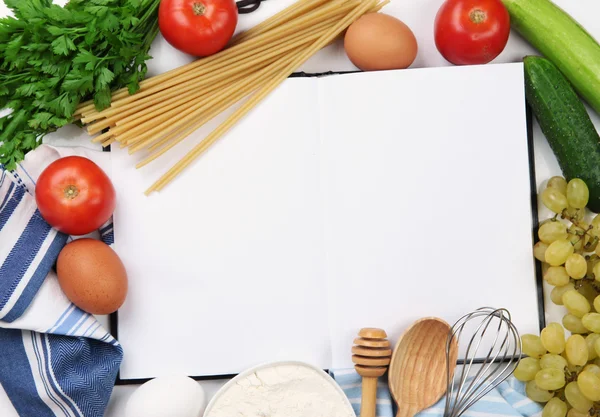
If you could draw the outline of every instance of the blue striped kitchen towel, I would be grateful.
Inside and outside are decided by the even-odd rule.
[[[123,354],[120,345],[100,324],[94,317],[74,306],[65,296],[52,269],[60,251],[70,238],[50,227],[41,217],[34,199],[35,180],[47,165],[61,156],[57,149],[43,146],[28,155],[15,171],[10,172],[0,168],[0,383],[18,414],[23,417],[103,417]],[[101,236],[106,243],[112,244],[112,222],[101,229]],[[90,154],[82,154],[93,159]]]
[[[464,417],[541,417],[542,407],[525,396],[525,384],[511,377],[489,393],[463,414]],[[359,416],[361,400],[361,377],[352,369],[330,370],[332,376],[344,391],[351,403],[357,416]],[[380,378],[377,393],[376,417],[395,417],[395,406],[393,402],[385,378]],[[437,404],[417,414],[416,417],[442,417],[444,413],[445,400],[443,397]]]

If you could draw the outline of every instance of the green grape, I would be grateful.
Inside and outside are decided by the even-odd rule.
[[[575,253],[576,252],[582,252],[585,244],[588,241],[587,236],[582,236],[572,232],[573,225],[569,229],[567,240],[573,245]]]
[[[586,412],[587,413],[583,413],[579,411],[574,408],[572,408],[568,411],[567,416],[568,417],[590,417],[590,414]]]
[[[584,220],[586,215],[586,211],[585,208],[575,208],[568,206],[566,210],[563,212],[563,216],[573,222],[579,222]]]
[[[534,257],[541,262],[545,262],[545,252],[549,245],[541,241],[539,241],[534,245],[533,250]]]
[[[594,348],[596,352],[596,353],[600,358],[600,341],[598,340],[596,340],[594,344]],[[600,364],[599,365],[600,367]]]
[[[573,223],[568,229],[568,233],[569,235],[568,240],[574,245],[575,251],[582,253],[591,251],[595,249],[595,247],[587,248],[590,242],[593,229],[589,224],[584,221],[578,221],[577,223]]]
[[[574,408],[570,408],[567,414],[567,417],[591,417],[589,413],[583,413],[579,411]]]
[[[545,257],[546,261],[552,266],[559,266],[564,264],[569,256],[574,253],[574,247],[569,240],[565,239],[560,239],[551,243],[547,249],[545,253]]]
[[[541,341],[540,337],[532,334],[524,334],[521,339],[522,339],[522,350],[527,356],[538,359],[547,352]]]
[[[587,261],[582,255],[574,253],[568,257],[565,264],[565,268],[568,275],[574,279],[581,279],[586,275],[587,271]]]
[[[598,291],[594,288],[592,284],[584,281],[581,284],[577,290],[577,291],[587,299],[591,307],[592,303],[593,305],[594,300],[598,295]]]
[[[538,237],[542,243],[550,244],[555,241],[561,239],[565,239],[568,237],[567,226],[563,223],[559,221],[550,221],[541,225],[538,231]]]
[[[593,254],[588,256],[586,256],[586,259],[592,258],[596,260],[598,259],[598,255],[600,252],[600,236],[596,233],[599,233],[593,229],[593,230],[589,232],[589,233],[593,235],[593,236],[589,238],[590,241],[584,251],[587,252],[593,252]]]
[[[549,323],[542,331],[540,337],[542,344],[547,351],[551,353],[558,354],[562,353],[565,348],[565,339],[564,330],[562,326],[558,323]]]
[[[600,378],[599,378],[591,372],[583,370],[577,377],[577,383],[580,390],[585,397],[590,400],[595,401],[600,401]],[[537,382],[537,376],[536,379]]]
[[[596,311],[600,311],[600,295],[599,295],[595,297],[593,301],[593,306]]]
[[[544,275],[550,266],[548,263],[544,262],[541,263],[542,267],[542,276]]]
[[[575,208],[585,208],[588,203],[589,199],[589,190],[587,186],[583,180],[576,178],[569,181],[567,187],[567,191],[566,195],[567,197],[568,205]]]
[[[546,188],[553,188],[555,189],[564,195],[568,194],[567,193],[567,182],[564,177],[558,176],[552,176],[548,181]]]
[[[595,249],[594,252],[597,256],[600,256],[600,244],[598,244]],[[592,264],[593,267],[596,264]]]
[[[597,358],[592,362],[594,362],[593,364],[598,366],[599,368],[600,366],[600,357],[598,358]],[[596,346],[595,347],[596,349]]]
[[[593,407],[593,402],[585,397],[580,390],[578,386],[577,382],[573,381],[566,385],[564,392],[566,398],[569,404],[578,411],[582,413],[587,413]]]
[[[589,230],[589,224],[586,222],[582,220],[572,224],[568,228],[568,233],[569,233],[580,236],[584,236]]]
[[[598,357],[598,355],[595,349],[595,345],[596,341],[600,338],[600,334],[594,333],[590,333],[592,334],[587,335],[585,339],[586,339],[586,343],[588,347],[588,352],[589,354],[588,361],[592,361]]]
[[[581,318],[582,324],[589,330],[596,333],[600,333],[600,314],[598,313],[588,313]]]
[[[589,364],[585,366],[583,370],[591,373],[600,378],[600,366],[599,366],[595,364]]]
[[[553,188],[546,188],[541,194],[541,198],[542,202],[547,208],[556,213],[560,214],[563,210],[567,208],[568,204],[567,198],[564,194],[557,190]]]
[[[546,404],[543,409],[542,413],[542,417],[565,417],[568,409],[567,404],[558,398],[551,398]]]
[[[581,367],[578,366],[570,363],[568,360],[567,356],[566,351],[561,354],[561,356],[566,360],[567,360],[568,365],[567,366],[567,370],[572,373],[576,373],[575,374],[581,370]]]
[[[589,352],[588,354],[587,344],[584,338],[580,334],[576,334],[569,337],[566,342],[565,350],[568,362],[573,365],[579,366],[583,366],[587,363]]]
[[[595,279],[595,280],[600,281],[600,262],[597,262],[593,267],[593,272]]]
[[[570,313],[580,318],[589,312],[591,308],[590,304],[586,297],[581,294],[575,290],[571,290],[564,293],[562,297],[563,303]]]
[[[543,277],[545,281],[554,286],[565,286],[570,282],[570,278],[567,272],[565,267],[559,266],[550,266],[545,272]]]
[[[514,377],[521,381],[526,382],[533,380],[538,372],[541,370],[540,364],[538,359],[528,357],[522,359],[519,363],[514,372]]]
[[[595,236],[599,236],[600,234],[600,214],[597,214],[591,222],[592,227],[593,225],[592,234]]]
[[[589,332],[582,323],[580,318],[571,314],[568,314],[563,317],[562,322],[563,326],[569,331],[574,334],[583,334]]]
[[[537,402],[544,403],[548,402],[554,395],[554,394],[546,390],[539,388],[534,380],[527,382],[526,387],[526,395],[532,400]],[[584,398],[586,397],[581,396]]]
[[[552,368],[547,368],[537,372],[535,376],[535,382],[539,388],[544,389],[551,391],[557,390],[561,388],[565,385],[565,375],[564,371]]]
[[[594,278],[593,269],[598,262],[598,258],[599,259],[597,255],[592,255],[590,256],[586,256],[586,258],[588,266],[587,277],[589,278]]]
[[[553,303],[557,305],[563,305],[562,298],[563,294],[568,291],[573,290],[574,290],[574,285],[573,283],[569,283],[566,285],[562,286],[553,288],[551,292],[550,297]]]
[[[539,361],[540,369],[552,368],[556,369],[563,370],[567,367],[567,360],[561,356],[557,354],[544,354]]]

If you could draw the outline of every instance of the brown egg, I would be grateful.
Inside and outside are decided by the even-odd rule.
[[[116,253],[107,245],[100,241],[89,239],[79,239],[65,246],[59,255],[57,262],[57,273],[60,286],[70,301],[83,310],[92,314],[109,314],[116,311],[125,301],[128,287],[127,275],[123,263]]]
[[[349,27],[345,35],[344,46],[348,56],[355,66],[365,71],[400,69],[408,68],[414,61],[417,55],[418,48],[416,39],[410,28],[401,21],[391,16],[379,13],[370,13],[362,16]]]

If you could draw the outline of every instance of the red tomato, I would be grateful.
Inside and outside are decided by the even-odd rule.
[[[89,159],[77,156],[71,156],[57,160],[49,165],[41,174],[36,185],[35,194],[38,208],[43,218],[53,227],[64,233],[72,235],[85,235],[96,230],[109,219],[115,208],[115,190],[110,180],[101,168]]]
[[[162,35],[174,48],[189,54],[200,57],[211,55],[223,49],[231,38],[235,30],[238,19],[238,10],[234,0],[162,0],[159,9],[159,24]]]
[[[435,22],[435,41],[437,48],[447,61],[457,65],[485,64],[491,61],[501,53],[507,44],[510,30],[510,18],[508,12],[500,0],[447,0],[438,11]]]

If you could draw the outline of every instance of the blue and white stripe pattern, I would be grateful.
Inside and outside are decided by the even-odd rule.
[[[511,377],[485,396],[464,413],[463,417],[541,417],[542,407],[525,396],[525,384]],[[361,378],[352,368],[342,370],[333,370],[329,372],[348,397],[357,416],[359,416],[361,399]],[[378,387],[376,417],[395,417],[395,405],[392,400],[384,377],[380,379]],[[417,414],[416,417],[440,417],[444,415],[445,400],[443,397],[437,404]]]
[[[65,296],[52,269],[60,251],[69,238],[52,228],[43,220],[36,206],[34,197],[35,179],[48,164],[61,156],[52,148],[43,146],[28,155],[25,161],[14,171],[10,172],[0,169],[0,384],[10,399],[18,415],[26,417],[103,417],[123,354],[120,345],[100,324],[94,317],[74,306]],[[102,239],[109,244],[113,243],[112,222],[103,227]]]
[[[330,374],[347,396],[357,416],[360,415],[361,398],[362,388],[362,379],[354,369],[350,368],[351,369],[329,370]],[[393,406],[393,402],[384,377],[379,379],[377,390],[376,411],[376,417],[394,417]]]

